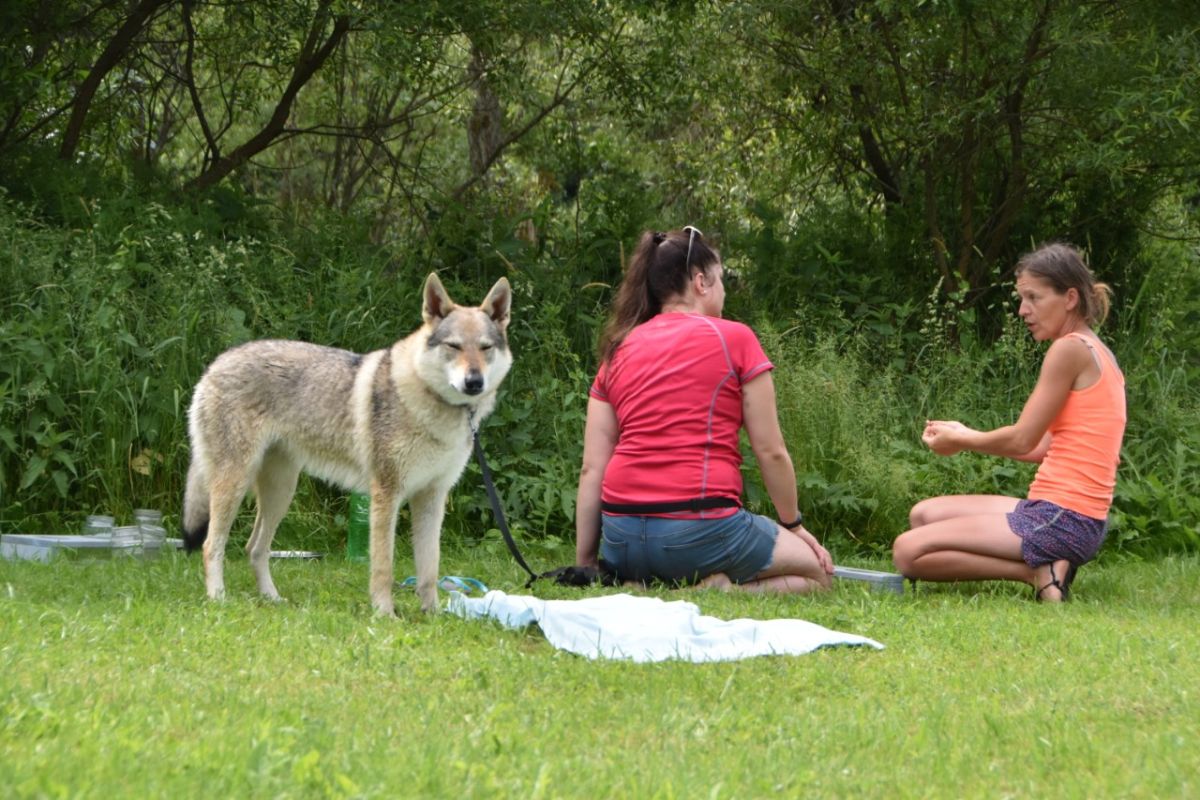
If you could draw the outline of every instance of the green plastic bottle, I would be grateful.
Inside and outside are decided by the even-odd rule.
[[[366,562],[369,557],[370,523],[370,495],[355,492],[350,495],[349,502],[347,548],[346,554],[349,561]]]

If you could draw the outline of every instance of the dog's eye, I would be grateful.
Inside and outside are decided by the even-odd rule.
[[[457,343],[451,342],[445,342],[445,345],[451,349],[457,351],[462,351],[462,345]]]
[[[486,352],[492,349],[494,345],[490,343],[480,343],[480,349]]]

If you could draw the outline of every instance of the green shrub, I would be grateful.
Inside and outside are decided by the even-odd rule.
[[[454,298],[475,303],[502,273],[514,284],[514,313],[509,335],[517,361],[481,438],[517,535],[558,548],[570,542],[588,388],[596,367],[594,342],[636,229],[659,226],[644,203],[620,200],[640,186],[626,175],[604,182],[603,208],[590,215],[550,200],[530,209],[502,191],[465,201],[430,219],[428,239],[375,244],[366,219],[314,210],[288,217],[231,188],[186,201],[139,186],[103,186],[92,176],[85,185],[66,176],[21,200],[0,196],[0,522],[5,530],[72,531],[88,513],[156,506],[176,520],[188,456],[186,412],[192,388],[212,357],[250,338],[297,338],[363,352],[387,346],[420,324],[419,289],[428,271],[439,270]],[[795,460],[802,504],[814,531],[841,552],[883,553],[906,526],[909,507],[925,496],[961,492],[1023,494],[1034,467],[970,453],[941,459],[918,441],[925,418],[949,418],[987,429],[1014,421],[1036,379],[1043,348],[1030,340],[1005,297],[979,309],[936,288],[919,294],[870,272],[880,247],[845,233],[830,246],[800,239],[777,221],[726,239],[726,257],[748,280],[729,291],[728,315],[753,323],[774,363],[781,421]],[[1187,243],[1146,239],[1135,298],[1118,294],[1114,321],[1103,332],[1125,367],[1129,422],[1108,547],[1137,553],[1200,548],[1200,410],[1197,406],[1200,255]],[[281,529],[280,544],[332,550],[342,546],[345,493],[306,478]],[[473,462],[450,498],[445,527],[471,541],[494,543],[494,521]],[[770,512],[753,460],[747,459],[746,484],[750,507]],[[252,512],[248,503],[234,537],[245,536]],[[983,317],[998,320],[994,335],[981,334]]]

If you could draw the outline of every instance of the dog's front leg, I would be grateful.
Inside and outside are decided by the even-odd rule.
[[[413,494],[409,501],[412,520],[412,536],[414,559],[417,582],[417,592],[423,612],[437,613],[439,609],[437,585],[440,557],[440,537],[448,488],[435,486]]]
[[[370,542],[369,547],[370,569],[369,592],[372,606],[376,613],[383,616],[394,616],[393,584],[394,580],[394,542],[396,521],[401,498],[398,482],[376,479],[372,481],[370,512]]]

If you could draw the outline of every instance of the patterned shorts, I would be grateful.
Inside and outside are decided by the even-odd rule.
[[[1015,510],[1006,515],[1010,529],[1022,539],[1022,558],[1028,566],[1035,567],[1063,559],[1078,567],[1093,559],[1098,552],[1106,536],[1107,520],[1092,518],[1045,500],[1020,500]]]

